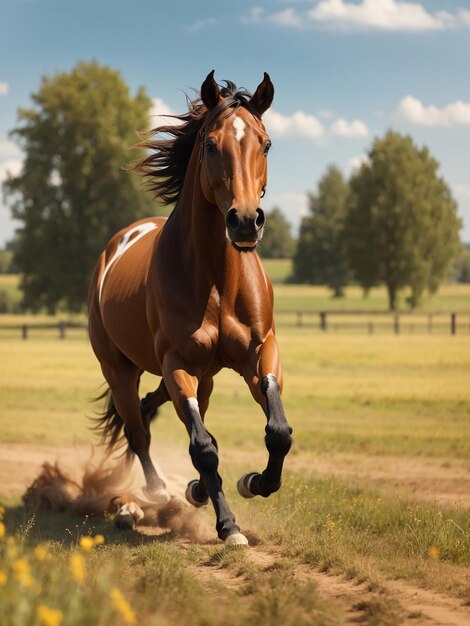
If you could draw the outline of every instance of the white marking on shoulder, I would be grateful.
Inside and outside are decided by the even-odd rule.
[[[233,125],[235,129],[236,135],[236,139],[240,142],[244,136],[245,134],[245,129],[246,125],[244,121],[240,117],[236,116],[235,117],[233,123]]]
[[[146,222],[148,223],[143,223],[131,229],[124,234],[121,239],[112,258],[110,260],[106,266],[101,279],[99,290],[99,303],[101,302],[102,290],[106,276],[112,266],[124,253],[146,234],[158,228],[158,225],[153,222]],[[130,238],[134,235],[136,236],[132,239]]]

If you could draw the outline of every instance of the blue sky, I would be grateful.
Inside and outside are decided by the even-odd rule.
[[[143,84],[155,102],[155,111],[183,111],[185,90],[199,85],[213,67],[219,80],[229,79],[254,91],[265,70],[269,72],[276,87],[275,102],[265,121],[272,138],[268,187],[264,208],[280,205],[296,229],[306,205],[306,191],[313,190],[328,164],[337,163],[346,175],[364,156],[374,137],[391,128],[411,134],[418,145],[428,145],[433,155],[441,162],[441,173],[453,189],[464,224],[462,238],[470,243],[470,0],[283,0],[222,2],[213,0],[195,2],[144,0],[0,0],[0,181],[8,170],[15,172],[21,167],[21,154],[8,137],[8,131],[15,126],[17,107],[30,106],[30,93],[38,88],[42,75],[70,69],[77,61],[95,59],[122,71],[124,77],[134,90]],[[15,226],[0,199],[0,245],[13,234]]]

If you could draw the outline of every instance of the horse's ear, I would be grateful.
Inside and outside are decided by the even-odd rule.
[[[207,76],[203,83],[201,87],[201,97],[202,101],[207,108],[209,110],[215,107],[219,100],[220,95],[219,88],[214,78],[214,74],[215,70],[212,70]]]
[[[259,114],[261,116],[271,106],[274,96],[274,87],[272,82],[268,73],[264,72],[264,77],[262,82],[258,86],[255,92],[250,101],[252,105]]]

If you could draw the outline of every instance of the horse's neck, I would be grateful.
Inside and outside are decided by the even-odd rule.
[[[201,188],[198,158],[199,150],[196,144],[189,164],[183,188],[174,214],[174,233],[179,240],[179,245],[176,249],[183,252],[188,273],[197,286],[205,291],[209,291],[215,286],[220,293],[227,294],[238,290],[245,277],[242,267],[247,265],[248,258],[244,258],[231,247],[226,238],[226,229],[224,217],[218,207],[210,203],[205,197]]]

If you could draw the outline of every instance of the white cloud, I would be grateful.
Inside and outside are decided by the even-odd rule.
[[[184,28],[188,32],[198,32],[216,24],[216,19],[212,17],[208,17],[210,18],[205,18],[199,19],[195,21],[189,25]]]
[[[353,137],[363,137],[368,135],[369,133],[367,126],[362,121],[358,120],[353,120],[350,122],[342,118],[338,118],[331,126],[330,130],[333,135],[352,138]]]
[[[368,155],[359,155],[349,159],[347,163],[347,171],[348,175],[355,173],[364,164],[368,164],[370,161]]]
[[[313,115],[307,114],[302,111],[297,111],[290,115],[286,115],[270,109],[264,115],[263,120],[271,136],[297,138],[306,138],[316,140],[320,139],[324,135],[325,130],[321,122]]]
[[[150,111],[151,121],[151,125],[157,125],[155,126],[166,125],[178,125],[182,122],[169,116],[175,115],[175,113],[171,107],[160,98],[154,98],[152,103],[152,107]]]
[[[464,9],[459,9],[457,13],[459,19],[461,23],[467,26],[470,26],[470,10]]]
[[[0,140],[0,159],[10,158],[17,157],[21,155],[21,151],[19,147],[14,142],[7,140]]]
[[[3,95],[7,95],[9,92],[9,83],[0,81],[0,96]]]
[[[268,131],[273,137],[302,138],[318,141],[327,136],[331,135],[348,138],[363,137],[369,134],[368,129],[364,122],[357,120],[348,121],[342,118],[337,118],[327,130],[320,120],[315,115],[306,113],[303,111],[297,111],[290,115],[286,115],[274,110],[268,110],[262,119],[265,123]],[[333,117],[334,114],[328,111],[328,117]]]
[[[302,26],[302,21],[300,16],[296,13],[294,9],[290,7],[280,12],[274,14],[268,17],[268,20],[274,23],[278,24],[282,26],[298,28]]]
[[[418,99],[412,96],[408,95],[400,101],[397,110],[399,118],[412,123],[426,126],[435,127],[439,126],[443,127],[470,126],[470,102],[457,101],[440,108],[433,105],[426,106]]]
[[[262,201],[264,207],[270,210],[275,207],[279,207],[286,216],[288,220],[293,226],[293,231],[297,232],[301,219],[308,214],[308,197],[306,192],[290,191],[279,192],[279,193],[269,191],[269,184],[268,186],[266,196]]]
[[[469,201],[470,201],[470,185],[463,184],[459,184],[454,187],[454,191],[457,198],[462,200]]]
[[[453,26],[457,21],[457,17],[445,11],[429,12],[420,3],[402,2],[395,0],[363,0],[358,4],[353,3],[342,0],[322,0],[311,9],[308,13],[309,18],[314,22],[336,29],[350,30],[357,29],[373,29],[389,31],[415,31],[438,30]]]
[[[256,23],[260,21],[265,12],[263,7],[257,6],[252,6],[247,16],[243,16],[241,19],[242,22],[247,24],[252,23]]]
[[[22,160],[16,158],[12,158],[0,163],[0,183],[5,181],[9,175],[16,176],[21,172],[22,167],[23,163]]]

